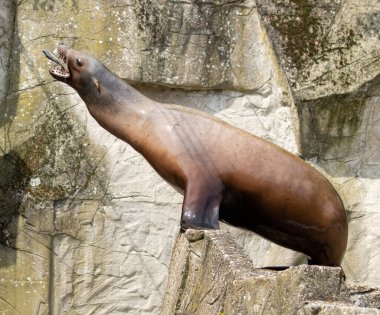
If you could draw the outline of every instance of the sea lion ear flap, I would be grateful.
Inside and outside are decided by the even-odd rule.
[[[93,79],[93,81],[99,94],[101,94],[101,90],[100,83],[97,79]]]

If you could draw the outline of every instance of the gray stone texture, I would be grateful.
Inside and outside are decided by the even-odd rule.
[[[159,178],[144,159],[127,145],[106,132],[97,125],[74,90],[53,80],[47,72],[48,62],[41,52],[44,48],[52,51],[61,39],[76,49],[88,51],[124,79],[134,83],[143,93],[156,100],[200,109],[303,156],[331,180],[343,198],[350,219],[348,248],[343,264],[347,279],[363,286],[379,286],[380,211],[379,96],[379,30],[377,22],[380,10],[378,1],[329,0],[317,1],[283,1],[278,0],[236,1],[96,0],[92,2],[47,0],[11,1],[0,0],[0,285],[0,313],[11,314],[130,314],[157,314],[161,306],[169,269],[170,254],[178,231],[182,197]],[[304,256],[278,246],[254,235],[228,226],[223,226],[247,252],[254,266],[296,265],[306,261]],[[353,297],[358,308],[379,294],[375,289],[359,289]],[[330,305],[312,303],[303,312],[327,312]],[[229,268],[216,262],[214,268]]]
[[[368,306],[368,307],[380,309],[380,289],[378,288],[374,288],[366,287],[366,286],[355,283],[349,283],[348,282],[347,287],[350,292],[350,299],[355,305],[360,306]]]
[[[4,100],[6,96],[9,84],[8,76],[9,68],[9,60],[12,53],[12,46],[14,42],[13,37],[14,33],[15,5],[15,1],[4,1],[4,0],[0,2],[0,108],[3,109],[4,107]],[[0,119],[0,123],[2,123],[5,117],[2,116]]]
[[[303,265],[286,269],[282,271],[277,271],[266,269],[255,269],[252,265],[251,260],[235,242],[229,233],[218,231],[199,231],[189,230],[178,236],[173,249],[167,288],[164,299],[161,315],[182,314],[204,315],[209,314],[321,314],[380,314],[380,309],[374,307],[380,302],[380,295],[373,295],[373,291],[379,290],[362,287],[346,286],[341,268]]]

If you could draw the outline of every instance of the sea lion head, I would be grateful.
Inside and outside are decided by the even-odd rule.
[[[90,94],[94,95],[95,91],[100,94],[100,86],[99,77],[104,71],[105,66],[89,55],[85,53],[79,52],[71,48],[68,48],[62,41],[58,46],[56,55],[45,50],[43,52],[47,58],[54,62],[55,64],[53,68],[49,69],[49,72],[53,78],[69,85],[75,89],[82,96]]]

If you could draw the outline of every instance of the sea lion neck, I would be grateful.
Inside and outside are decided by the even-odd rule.
[[[50,74],[57,80],[67,84],[76,90],[86,105],[90,113],[101,126],[108,130],[116,136],[125,140],[135,147],[137,147],[136,143],[139,143],[141,125],[149,118],[151,113],[159,104],[149,99],[109,70],[105,65],[87,53],[83,53],[67,47],[64,43],[60,43],[55,54],[45,50],[43,52],[47,58],[55,64],[53,68],[49,70]],[[123,128],[119,127],[123,124]]]
[[[119,112],[128,112],[132,114],[138,112],[142,109],[146,111],[153,109],[155,106],[155,102],[151,100],[138,91],[129,84],[119,77],[111,72],[107,67],[102,64],[96,65],[96,69],[87,75],[89,77],[84,77],[85,84],[81,83],[73,86],[86,104],[90,111],[95,109],[108,110]]]
[[[117,137],[125,140],[133,147],[138,149],[142,136],[141,127],[147,120],[151,119],[151,112],[159,107],[160,105],[142,94],[126,82],[113,73],[105,66],[99,63],[91,66],[91,71],[87,74],[83,73],[77,87],[74,81],[73,86],[85,103],[90,113],[101,126],[109,131]]]

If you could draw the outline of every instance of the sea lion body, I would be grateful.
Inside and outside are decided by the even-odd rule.
[[[61,48],[65,53],[60,55],[68,62],[69,75],[64,77],[51,70],[53,77],[74,87],[87,106],[89,111],[101,126],[119,138],[127,142],[146,159],[162,178],[184,195],[181,223],[182,228],[218,228],[219,219],[236,226],[250,230],[280,245],[303,253],[309,256],[314,264],[340,266],[347,244],[347,218],[341,199],[331,184],[317,171],[298,157],[267,141],[254,136],[200,111],[175,105],[161,104],[147,98],[115,75],[98,61],[87,55],[65,47]]]

